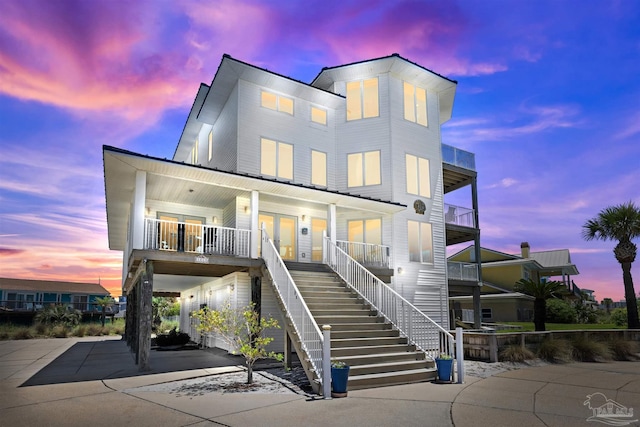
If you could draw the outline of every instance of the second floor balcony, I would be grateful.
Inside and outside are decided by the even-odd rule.
[[[474,263],[457,262],[451,261],[447,261],[447,268],[448,280],[453,281],[477,282],[479,277],[478,272],[478,265]]]

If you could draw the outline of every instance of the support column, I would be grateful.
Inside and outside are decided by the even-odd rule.
[[[472,204],[474,215],[475,227],[477,231],[474,241],[474,252],[477,265],[478,281],[478,287],[473,288],[474,325],[474,329],[480,329],[481,325],[482,317],[480,292],[482,284],[482,261],[481,256],[480,233],[478,205],[477,180],[477,176],[474,176],[471,183],[472,199]]]
[[[133,197],[130,221],[133,225],[132,236],[132,249],[144,249],[144,224],[146,195],[146,171],[137,171],[136,174],[135,188]]]
[[[147,371],[151,369],[149,360],[151,345],[152,315],[153,273],[154,275],[153,262],[145,259],[145,270],[138,285],[140,289],[139,292],[139,299],[138,344],[137,359],[139,367],[139,371]]]
[[[259,212],[259,192],[255,190],[251,192],[250,205],[250,218],[251,238],[250,257],[253,259],[257,259],[259,256],[258,251],[259,243],[261,239],[260,224],[258,224]]]
[[[283,363],[285,368],[290,369],[292,368],[292,342],[289,334],[286,327],[284,329],[284,355]]]
[[[330,204],[328,207],[327,216],[328,236],[331,242],[335,244],[336,242],[337,231],[336,206],[335,204]]]

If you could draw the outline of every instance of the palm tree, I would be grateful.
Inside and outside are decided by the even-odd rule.
[[[611,312],[611,308],[613,305],[613,300],[610,298],[604,298],[602,301],[602,303],[605,307],[607,315],[609,315]]]
[[[596,217],[587,221],[583,226],[582,235],[584,239],[588,241],[593,240],[614,241],[618,242],[613,251],[617,260],[621,265],[623,272],[623,280],[627,307],[628,329],[640,329],[640,321],[638,315],[637,304],[631,272],[631,266],[637,255],[637,246],[631,240],[640,237],[640,208],[631,202],[607,207],[600,211]]]
[[[515,283],[514,291],[521,292],[534,297],[534,323],[536,331],[545,331],[546,313],[546,301],[551,298],[555,297],[559,297],[568,293],[566,286],[562,282],[554,281],[537,281],[530,279],[522,279]]]

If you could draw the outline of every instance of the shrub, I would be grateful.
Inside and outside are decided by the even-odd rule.
[[[48,326],[42,323],[35,323],[34,328],[37,335],[49,335],[47,334]]]
[[[611,311],[610,320],[613,323],[617,326],[623,326],[627,325],[627,312],[626,308],[617,308]]]
[[[568,361],[571,360],[571,347],[566,340],[556,339],[546,339],[541,342],[537,352],[539,357],[550,362]]]
[[[16,340],[23,340],[30,339],[34,337],[34,335],[30,328],[17,328],[17,329],[13,331],[11,338],[11,339]]]
[[[68,328],[64,325],[55,325],[50,331],[50,336],[57,338],[65,338],[68,336],[69,332]]]
[[[188,343],[190,339],[189,335],[187,333],[179,332],[174,328],[167,334],[161,334],[157,335],[156,340],[156,344],[159,346],[180,346],[184,345]]]
[[[34,319],[37,323],[41,323],[47,325],[64,325],[70,327],[77,326],[80,322],[82,315],[79,310],[72,309],[63,305],[49,305],[37,313]]]
[[[87,327],[84,325],[80,325],[73,329],[72,334],[74,336],[78,337],[82,337],[86,335],[87,331]]]
[[[632,341],[628,341],[620,339],[615,339],[608,342],[608,346],[612,356],[614,360],[618,360],[622,361],[627,360],[636,360],[638,351],[638,346],[636,342]]]
[[[516,362],[524,362],[525,360],[534,359],[535,357],[534,353],[525,347],[518,344],[511,344],[503,349],[500,353],[499,357],[501,361]]]
[[[174,321],[169,321],[163,320],[159,325],[157,328],[157,333],[160,334],[164,334],[168,333],[172,330],[174,329],[178,329],[179,325],[178,322]]]
[[[98,336],[102,335],[102,326],[98,324],[88,324],[86,328],[86,335],[91,336]]]
[[[571,343],[572,347],[572,355],[575,360],[586,362],[595,362],[610,359],[611,355],[609,348],[605,343],[591,340],[583,336],[572,339]]]
[[[574,307],[569,303],[563,300],[554,298],[547,300],[546,307],[546,321],[549,323],[574,323],[576,319],[576,312]]]

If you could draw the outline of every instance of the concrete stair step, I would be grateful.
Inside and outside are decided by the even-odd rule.
[[[409,361],[387,362],[351,366],[350,369],[349,375],[355,377],[362,375],[374,374],[390,372],[398,372],[412,370],[417,370],[426,369],[430,370],[434,368],[427,360],[410,360]]]
[[[399,344],[406,345],[408,341],[403,337],[376,337],[340,339],[334,339],[332,336],[331,341],[331,347],[332,351],[339,348],[366,347],[373,347]]]
[[[331,335],[331,339],[344,339],[367,338],[392,337],[399,337],[399,331],[392,329],[368,330],[335,331],[332,327]]]
[[[330,325],[348,323],[383,323],[383,319],[379,317],[375,316],[368,316],[364,315],[360,316],[356,315],[351,316],[345,315],[334,315],[330,316],[314,316],[315,321],[319,325]]]
[[[342,323],[338,324],[334,323],[328,323],[332,326],[331,333],[344,331],[347,332],[357,331],[386,330],[392,330],[392,326],[390,323],[378,322],[373,323]],[[322,325],[321,322],[317,324]]]
[[[299,290],[305,300],[309,298],[340,298],[344,299],[357,298],[357,296],[346,290],[335,290],[313,291],[307,291]]]
[[[340,286],[331,286],[316,284],[300,284],[296,282],[297,287],[301,293],[305,294],[309,292],[346,292],[351,293],[346,287]]]
[[[377,387],[420,382],[432,381],[436,379],[438,372],[434,369],[417,369],[395,372],[390,372],[370,374],[353,376],[349,375],[348,386],[348,390],[354,390]]]
[[[415,347],[401,344],[390,344],[388,345],[367,346],[357,347],[332,348],[331,353],[332,358],[336,358],[338,359],[345,356],[368,355],[388,353],[396,353],[404,351],[409,352],[415,351]]]
[[[436,366],[434,362],[426,359],[424,353],[416,351],[415,352],[401,351],[402,352],[376,354],[354,355],[350,356],[334,357],[332,359],[343,361],[353,368],[353,367],[361,365],[367,365],[385,363],[398,363],[419,360],[428,363],[431,367]]]
[[[377,311],[371,310],[365,307],[359,306],[354,306],[350,307],[342,307],[331,309],[310,309],[314,317],[337,316],[343,316],[347,315],[352,316],[376,316]]]

